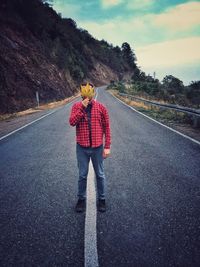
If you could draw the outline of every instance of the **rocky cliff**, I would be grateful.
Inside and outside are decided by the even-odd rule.
[[[71,19],[62,19],[49,5],[44,3],[40,0],[3,0],[0,4],[0,113],[10,113],[32,107],[36,105],[36,100],[35,95],[38,90],[41,103],[60,100],[73,94],[78,90],[78,85],[85,80],[89,80],[97,86],[109,83],[112,80],[119,80],[128,75],[133,75],[135,67],[125,58],[123,48],[115,47],[103,40],[99,41],[95,39],[85,30],[78,28],[75,22]]]

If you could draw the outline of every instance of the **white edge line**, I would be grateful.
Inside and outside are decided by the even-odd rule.
[[[155,122],[174,132],[190,140],[199,145],[200,145],[200,142],[180,132],[156,120],[137,110],[131,106],[130,106],[122,101],[122,100],[113,95],[114,94],[108,93],[111,95],[115,98],[122,103],[136,112],[142,115]]]
[[[34,123],[52,114],[61,109],[70,104],[75,100],[77,99],[75,99],[65,105],[60,107],[53,111],[49,113],[42,116],[35,120],[30,122],[31,123],[26,124],[19,128],[1,137],[0,136],[0,141],[13,134],[21,130]]]

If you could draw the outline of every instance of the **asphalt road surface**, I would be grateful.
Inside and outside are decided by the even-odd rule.
[[[117,100],[102,88],[99,88],[97,100],[103,103],[108,108],[110,117],[112,138],[111,156],[104,161],[105,171],[107,182],[107,213],[97,213],[97,248],[100,267],[153,266],[163,267],[168,266],[193,267],[200,266],[200,146],[170,130],[135,112]],[[76,199],[78,174],[75,150],[75,128],[67,124],[72,104],[76,101],[81,101],[79,98],[48,116],[0,141],[0,261],[0,266],[84,266],[84,234],[85,214],[76,214],[74,210]]]

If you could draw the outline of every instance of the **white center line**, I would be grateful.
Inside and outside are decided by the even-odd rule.
[[[94,171],[91,160],[90,159],[89,167],[89,171],[87,179],[87,197],[85,225],[85,242],[84,246],[85,262],[85,267],[97,267],[99,266],[98,261],[97,242],[96,221],[97,216],[96,205],[96,199],[95,180],[95,176]]]

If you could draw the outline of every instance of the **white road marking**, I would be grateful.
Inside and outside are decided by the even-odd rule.
[[[86,207],[85,225],[84,244],[84,266],[87,267],[98,267],[99,265],[98,261],[97,240],[97,232],[96,227],[97,219],[96,198],[95,177],[95,175],[93,167],[91,160],[90,161],[89,166],[89,170],[87,180],[87,195],[86,200],[87,198]],[[95,99],[97,98],[98,94],[98,90],[97,88]]]
[[[21,130],[34,123],[54,113],[64,107],[72,103],[74,100],[72,100],[72,101],[61,107],[60,107],[53,111],[49,113],[42,116],[35,120],[30,122],[31,123],[28,123],[21,127],[1,137],[0,136],[0,141],[9,136]]]
[[[158,121],[137,110],[131,106],[130,106],[122,101],[122,100],[111,94],[109,95],[111,95],[119,101],[128,107],[140,114],[157,123],[163,126],[176,133],[190,140],[195,143],[198,143],[196,144],[200,145],[200,142],[180,132],[166,125],[165,125]]]
[[[85,225],[85,233],[84,252],[84,256],[85,254],[84,261],[84,266],[87,267],[97,267],[99,266],[98,262],[97,241],[96,220],[97,216],[96,205],[96,199],[95,180],[95,176],[94,171],[91,160],[90,161],[89,166],[89,170],[87,180],[87,195]]]

